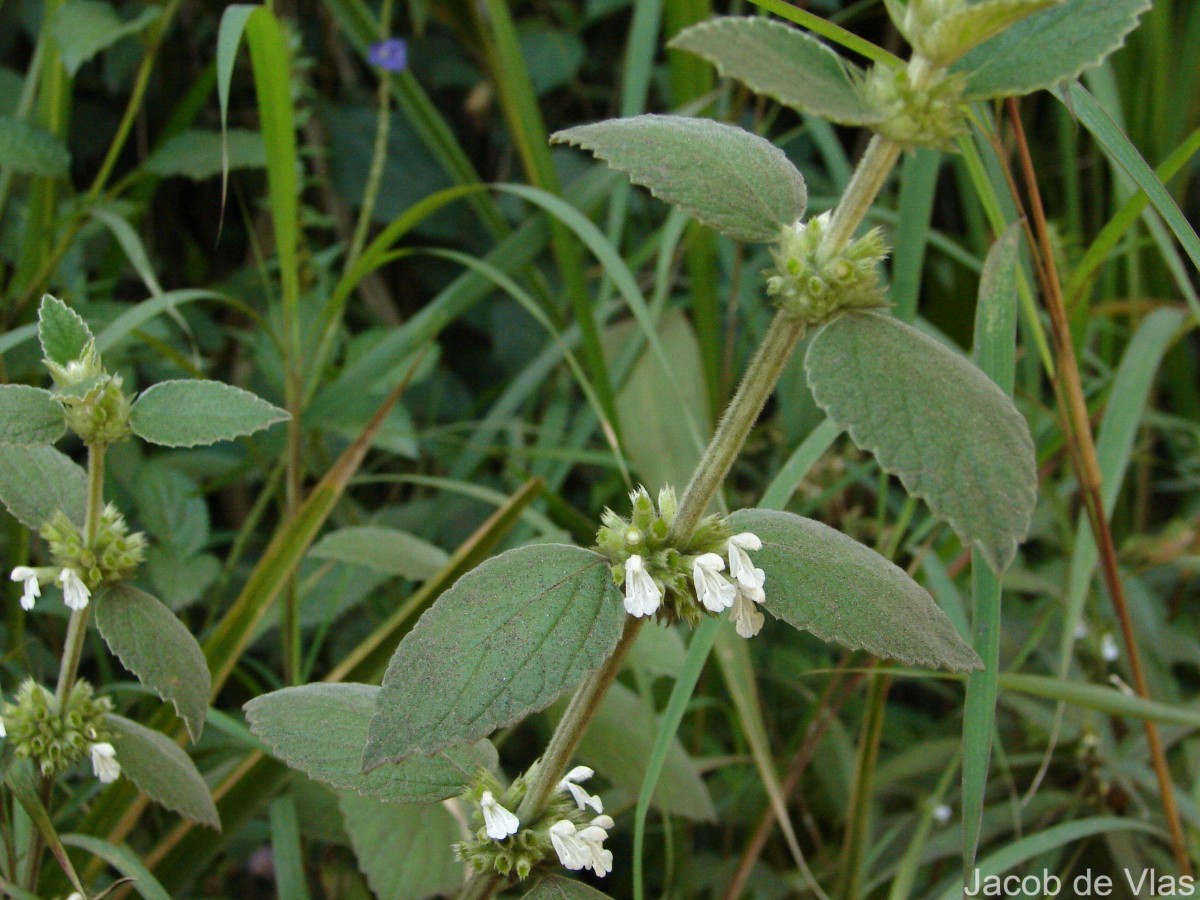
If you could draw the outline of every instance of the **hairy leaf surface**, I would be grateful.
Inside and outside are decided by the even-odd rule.
[[[65,433],[64,409],[49,391],[27,385],[13,384],[0,385],[0,445],[43,445],[53,443]]]
[[[118,715],[106,715],[106,724],[114,732],[111,739],[123,776],[128,778],[153,800],[165,807],[201,824],[220,830],[219,816],[206,782],[187,753],[177,744],[165,735]]]
[[[224,383],[197,379],[164,381],[154,385],[141,394],[133,404],[130,423],[135,434],[152,443],[175,447],[188,447],[210,444],[247,435],[288,419],[287,413],[252,393]]]

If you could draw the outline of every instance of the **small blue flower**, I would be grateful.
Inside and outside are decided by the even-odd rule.
[[[368,62],[372,65],[391,72],[401,72],[407,68],[407,44],[405,40],[400,38],[390,38],[371,45],[368,54]]]

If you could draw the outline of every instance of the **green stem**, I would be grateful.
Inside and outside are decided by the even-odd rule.
[[[84,645],[91,608],[90,604],[81,609],[74,610],[71,615],[61,663],[56,695],[61,708],[74,685]],[[93,444],[88,446],[88,487],[84,531],[84,545],[91,550],[95,546],[103,507],[105,444]]]
[[[372,159],[364,191],[358,219],[347,257],[345,269],[350,270],[362,252],[378,195],[386,160],[390,121],[391,84],[385,73],[380,73],[377,94],[379,110]],[[380,40],[387,40],[390,29],[392,1],[383,0],[379,24]]]
[[[869,210],[890,173],[901,152],[900,146],[876,133],[872,138],[833,216],[826,240],[831,251],[839,249],[849,241]]]

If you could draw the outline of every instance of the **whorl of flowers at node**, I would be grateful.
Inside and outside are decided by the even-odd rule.
[[[644,487],[631,492],[631,515],[627,521],[611,510],[605,510],[597,537],[598,549],[609,558],[615,583],[623,589],[625,610],[636,618],[655,616],[664,623],[682,621],[695,626],[707,616],[720,614],[728,610],[740,636],[751,637],[762,628],[763,617],[756,607],[765,600],[763,570],[754,566],[748,553],[761,549],[761,542],[753,533],[733,534],[727,523],[717,515],[703,518],[691,536],[675,545],[670,535],[676,509],[674,489],[665,486],[659,494],[657,509]],[[729,575],[725,576],[727,558]]]
[[[94,545],[88,548],[80,530],[63,512],[58,512],[42,528],[40,534],[47,542],[51,557],[64,574],[57,579],[66,591],[68,583],[65,573],[68,569],[87,592],[94,591],[103,584],[118,582],[130,577],[144,558],[146,543],[144,535],[139,532],[130,533],[126,521],[114,505],[108,503],[102,511]]]
[[[966,76],[937,69],[923,85],[914,85],[908,70],[878,65],[872,68],[860,86],[860,90],[869,105],[884,116],[880,122],[871,126],[883,136],[907,149],[922,147],[949,152],[957,150],[957,139],[969,131],[963,112],[962,94],[966,84]]]
[[[820,324],[842,309],[876,308],[886,305],[886,293],[881,279],[880,264],[887,254],[887,248],[877,227],[842,247],[831,247],[827,238],[832,213],[827,212],[806,221],[782,228],[779,242],[771,251],[776,267],[767,271],[767,292],[787,315],[809,324]]]
[[[30,759],[45,777],[55,775],[90,756],[94,774],[105,784],[114,780],[121,774],[115,750],[108,740],[105,716],[112,711],[112,702],[106,697],[96,697],[90,683],[81,680],[76,683],[61,708],[55,694],[28,678],[18,689],[13,702],[3,705],[0,717],[0,737],[4,737],[18,758]]]

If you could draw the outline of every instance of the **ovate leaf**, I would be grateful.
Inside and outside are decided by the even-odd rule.
[[[400,644],[387,667],[363,758],[364,770],[458,744],[470,743],[549,705],[607,658],[618,642],[626,618],[622,600],[614,584],[607,559],[594,552],[575,547],[549,544],[514,549],[487,561],[460,579],[433,604]]]
[[[736,79],[755,91],[803,113],[810,113],[841,124],[860,125],[876,121],[881,117],[860,97],[853,78],[862,74],[831,49],[806,33],[777,21],[761,17],[723,17],[695,25],[682,31],[668,45],[695,54],[714,64],[721,75]]]
[[[147,6],[135,17],[129,20],[122,19],[110,4],[101,0],[68,0],[56,13],[50,31],[59,48],[63,65],[73,77],[83,64],[124,37],[138,33],[161,15],[161,10],[154,6]]]
[[[256,698],[244,706],[251,731],[272,749],[273,753],[287,764],[328,785],[392,803],[415,803],[434,802],[461,794],[477,770],[496,766],[496,751],[488,741],[445,750],[434,756],[413,758],[394,765],[385,765],[365,775],[362,771],[362,754],[380,687],[370,685],[317,683],[279,690]]]
[[[157,383],[141,394],[133,404],[130,423],[134,433],[152,443],[173,447],[206,445],[251,434],[289,418],[287,413],[252,393],[220,382],[200,380],[175,380]]]
[[[60,300],[48,294],[43,296],[39,309],[38,336],[45,358],[61,367],[79,359],[93,336],[84,320]]]
[[[65,433],[65,425],[63,409],[50,392],[30,385],[0,385],[0,444],[32,445],[53,443]]]
[[[608,895],[582,883],[560,876],[552,875],[542,879],[528,892],[524,896],[523,900],[608,900]]]
[[[450,813],[440,804],[390,804],[348,793],[340,796],[339,803],[359,868],[363,872],[374,895],[382,900],[423,900],[430,897],[454,894],[462,886],[464,875],[463,864],[455,859],[452,844],[464,836]]]
[[[947,520],[966,543],[976,545],[997,572],[1007,567],[1028,530],[1036,499],[1037,480],[1033,445],[1025,420],[1002,391],[964,357],[913,328],[881,313],[846,313],[820,328],[810,344],[804,363],[815,399],[834,422],[847,429],[857,445],[874,453],[885,470],[897,475],[910,493],[924,499],[935,514]]]
[[[647,187],[654,196],[678,206],[698,220],[735,239],[758,242],[775,241],[782,226],[792,224],[803,215],[808,197],[804,179],[782,152],[767,140],[745,130],[706,119],[664,115],[644,115],[571,128],[555,134],[551,140],[585,148],[617,170],[627,173],[633,183]]]
[[[29,446],[7,446],[0,449],[0,500],[14,517],[31,530],[38,531],[57,511],[62,510],[76,525],[83,526],[87,488],[87,473],[68,457],[51,446]]]
[[[754,561],[766,574],[764,609],[795,627],[851,649],[864,649],[873,654],[910,664],[964,671],[980,667],[979,659],[925,589],[912,580],[902,569],[852,538],[817,521],[784,512],[768,510],[740,510],[729,519],[735,532],[751,531],[763,541],[763,548],[754,554]]]
[[[638,695],[616,682],[605,695],[577,751],[578,758],[633,797],[638,795],[659,731],[660,720]],[[682,744],[675,737],[669,747],[665,762],[650,804],[664,813],[696,821],[715,821],[716,811],[708,789]]]
[[[1140,15],[1151,6],[1150,0],[1067,0],[1019,22],[969,52],[953,66],[953,70],[968,74],[964,100],[974,100],[1025,94],[1073,79],[1084,71],[1097,65],[1123,44],[1126,37],[1136,26]]]
[[[420,581],[425,580],[440,571],[449,560],[449,555],[441,548],[407,532],[379,526],[350,526],[326,535],[309,552],[313,557],[366,566],[386,573]]]
[[[111,714],[106,717],[106,724],[113,733],[111,738],[122,773],[153,800],[187,818],[218,830],[220,826],[219,816],[206,783],[190,758],[176,743],[164,735],[121,716]]]
[[[144,168],[161,177],[181,176],[198,182],[215,176],[222,172],[222,137],[220,132],[191,129],[171,137],[145,161]],[[266,167],[266,153],[261,134],[247,129],[231,128],[226,133],[226,146],[228,157],[228,170]]]
[[[55,178],[65,177],[68,173],[70,162],[70,154],[64,141],[43,127],[28,120],[5,115],[0,117],[0,167],[18,174]]]
[[[109,647],[127,669],[135,674],[144,685],[166,701],[171,702],[184,722],[193,741],[198,740],[203,729],[211,688],[211,678],[202,649],[187,627],[165,605],[147,593],[127,584],[115,584],[104,587],[95,601],[97,626]]]
[[[1026,17],[1063,1],[1061,0],[984,0],[962,7],[938,19],[931,27],[908,37],[925,57],[940,65],[948,65],[975,47],[1000,33]]]

